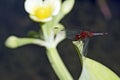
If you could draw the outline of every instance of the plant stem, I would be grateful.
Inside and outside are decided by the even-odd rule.
[[[73,80],[72,76],[71,75],[65,66],[63,62],[58,53],[57,49],[54,47],[50,48],[47,48],[47,55],[51,65],[52,65],[53,68],[55,72],[59,78],[61,80]]]

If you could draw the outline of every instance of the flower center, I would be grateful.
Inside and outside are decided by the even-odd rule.
[[[35,16],[40,19],[45,19],[51,16],[53,11],[53,8],[49,5],[50,6],[46,5],[48,6],[43,5],[35,9],[35,11],[34,16]]]

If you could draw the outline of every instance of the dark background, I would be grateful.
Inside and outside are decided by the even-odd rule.
[[[39,31],[39,27],[38,23],[36,23],[29,19],[28,14],[25,12],[24,7],[24,0],[0,0],[0,80],[58,80],[58,79],[55,74],[50,65],[46,55],[45,48],[34,45],[28,45],[14,49],[10,49],[6,47],[5,47],[4,43],[7,38],[12,35],[15,35],[21,37],[25,37],[28,31],[32,30]],[[67,29],[75,29],[80,30],[82,29],[91,31],[96,32],[108,32],[108,36],[95,37],[90,39],[90,41],[88,49],[88,54],[87,56],[100,62],[105,65],[111,69],[119,76],[120,76],[120,28],[120,0],[106,0],[108,6],[110,10],[110,15],[104,15],[99,6],[97,0],[76,0],[75,6],[74,7],[71,13],[66,16],[61,22],[65,25]],[[81,70],[81,67],[76,53],[75,53],[70,40],[67,39],[65,40],[59,44],[58,49],[62,58],[72,74],[74,76],[75,80],[77,80],[78,77]]]

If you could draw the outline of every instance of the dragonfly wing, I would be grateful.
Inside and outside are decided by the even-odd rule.
[[[80,34],[81,30],[76,30],[72,29],[74,30],[68,30],[67,28],[66,32],[67,38],[70,39],[74,40],[76,34]]]
[[[83,51],[82,53],[85,57],[87,54],[88,48],[89,38],[85,38],[83,41],[84,43],[83,47]]]

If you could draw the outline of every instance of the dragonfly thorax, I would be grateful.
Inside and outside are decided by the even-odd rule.
[[[83,31],[79,34],[75,35],[75,40],[80,40],[81,38],[81,40],[86,38],[94,36],[93,35],[93,33],[91,32],[85,31]]]

